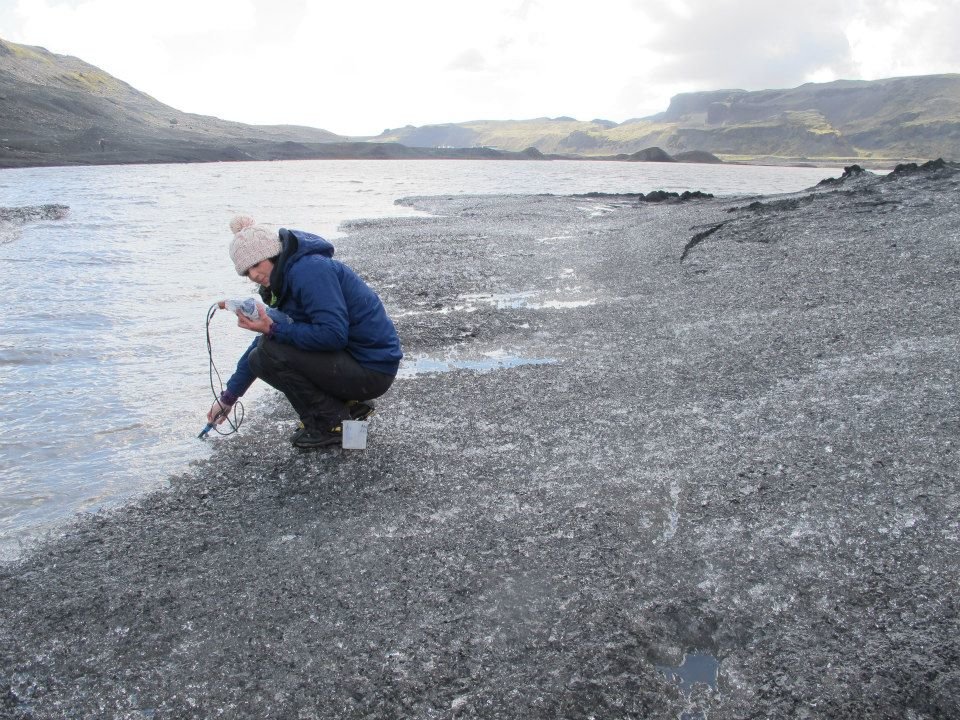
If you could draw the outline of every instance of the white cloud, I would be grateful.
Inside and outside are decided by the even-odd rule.
[[[448,70],[464,70],[468,72],[478,72],[487,68],[487,64],[483,54],[478,50],[471,48],[463,52],[450,63],[447,67]]]
[[[807,74],[823,67],[845,67],[849,56],[849,46],[844,33],[844,0],[806,0],[802,2],[772,3],[767,0],[716,0],[700,3],[697,12],[685,17],[676,16],[667,21],[663,33],[653,42],[654,48],[671,55],[658,70],[658,77],[666,81],[695,81],[703,89],[730,88],[757,89],[794,86],[802,82]]]
[[[945,0],[936,3],[919,1],[898,3],[890,2],[864,3],[864,7],[850,22],[847,31],[851,46],[851,54],[861,79],[870,79],[921,74],[952,73],[960,71],[960,47],[956,40],[957,29],[960,25],[960,0]]]

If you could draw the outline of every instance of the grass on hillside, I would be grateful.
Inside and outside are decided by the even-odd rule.
[[[11,51],[13,55],[20,59],[35,61],[53,65],[53,61],[50,57],[38,52],[27,46],[17,44],[5,41],[0,41]]]
[[[116,90],[120,85],[114,77],[106,73],[85,71],[86,72],[74,71],[63,74],[64,80],[80,86],[84,89],[97,93],[107,90]]]

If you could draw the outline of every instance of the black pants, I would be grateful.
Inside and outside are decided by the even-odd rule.
[[[371,370],[362,366],[346,351],[324,352],[304,350],[261,337],[257,346],[247,359],[255,375],[283,393],[306,426],[329,428],[350,417],[345,402],[352,400],[369,400],[383,395],[393,383],[394,376]]]

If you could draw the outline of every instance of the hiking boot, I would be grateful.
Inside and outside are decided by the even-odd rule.
[[[298,421],[295,432],[290,435],[288,439],[291,443],[295,443],[300,436],[304,433],[306,429],[303,421]]]
[[[351,420],[362,421],[370,417],[375,411],[375,407],[366,403],[361,401],[352,400],[347,402],[347,407]]]
[[[370,417],[375,411],[375,407],[360,401],[352,400],[345,403],[349,414],[348,420],[363,421]],[[330,432],[342,435],[342,421],[339,422],[330,429]]]
[[[330,448],[341,445],[342,435],[333,431],[314,427],[312,428],[305,427],[293,441],[293,446],[302,450],[312,450]]]
[[[364,402],[355,400],[347,401],[346,407],[350,417],[346,419],[361,421],[365,420],[371,416],[375,411],[375,407]],[[289,441],[295,445],[297,444],[297,440],[306,432],[306,427],[303,421],[299,420],[296,429],[289,437]],[[342,435],[342,425],[338,421],[334,426],[329,429],[329,432],[338,435]]]

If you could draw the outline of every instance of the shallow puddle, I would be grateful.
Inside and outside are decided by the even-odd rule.
[[[588,206],[581,206],[577,208],[584,212],[589,213],[590,217],[599,217],[617,210],[617,208],[603,204]]]
[[[494,294],[469,294],[460,296],[461,300],[465,301],[467,305],[488,304],[498,309],[562,309],[584,307],[596,304],[596,299],[574,300],[555,299],[549,300],[535,300],[537,293],[532,291],[525,292]]]
[[[469,370],[481,373],[527,365],[555,364],[557,360],[553,358],[530,358],[507,355],[493,355],[477,359],[445,359],[425,357],[415,357],[402,361],[397,378],[408,378],[427,373],[441,373],[459,370]]]
[[[454,312],[476,312],[481,306],[491,306],[496,310],[513,309],[535,310],[552,309],[570,309],[591,306],[597,303],[597,299],[536,299],[544,293],[537,291],[526,291],[513,293],[484,293],[459,295],[453,305],[443,306],[439,304],[429,308],[420,308],[404,310],[396,310],[391,313],[393,317],[404,317],[422,315],[445,315]],[[568,278],[572,276],[572,270],[569,274],[560,276]],[[579,288],[574,288],[573,293],[579,292]]]
[[[665,675],[668,681],[679,686],[681,691],[684,695],[689,696],[697,684],[705,685],[715,692],[718,688],[718,682],[719,662],[712,654],[704,652],[693,652],[685,655],[681,664],[677,666],[656,665],[657,669]]]

